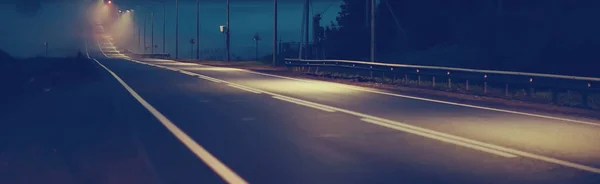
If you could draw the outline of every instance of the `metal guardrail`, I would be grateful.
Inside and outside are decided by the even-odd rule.
[[[552,96],[553,103],[557,103],[559,91],[571,90],[578,91],[582,94],[582,106],[588,107],[588,94],[594,92],[600,92],[600,88],[595,87],[600,85],[600,78],[564,75],[536,73],[474,69],[447,67],[398,64],[343,60],[315,60],[293,59],[285,59],[285,65],[291,67],[312,67],[316,69],[321,68],[321,72],[327,69],[332,69],[336,72],[345,73],[349,71],[369,71],[371,77],[380,73],[384,77],[393,75],[395,80],[398,74],[403,75],[405,81],[409,82],[409,76],[417,77],[417,86],[422,86],[422,77],[431,77],[431,83],[433,88],[437,88],[436,83],[436,77],[445,79],[446,89],[452,89],[453,79],[455,83],[461,80],[466,83],[466,90],[469,91],[469,81],[480,81],[483,85],[483,93],[488,93],[488,83],[502,84],[506,96],[509,96],[509,84],[514,88],[531,89],[527,93],[531,96],[534,92],[534,88],[545,88],[553,91]]]
[[[128,54],[135,57],[146,58],[166,59],[170,59],[171,57],[171,55],[167,53],[157,53],[153,54],[135,53],[128,50],[124,50],[123,53]]]

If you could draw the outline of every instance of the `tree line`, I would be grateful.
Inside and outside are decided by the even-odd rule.
[[[590,75],[598,76],[600,72],[594,71],[600,68],[600,1],[593,0],[422,0],[379,0],[375,8],[376,30],[376,61],[383,62],[461,67],[502,70],[515,70],[519,71]],[[369,59],[370,35],[369,19],[370,11],[370,0],[343,0],[340,11],[335,21],[323,26],[319,41],[326,58],[365,60]]]

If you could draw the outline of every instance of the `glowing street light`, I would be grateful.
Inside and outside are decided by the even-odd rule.
[[[112,4],[112,1],[109,0],[108,3],[108,4]]]

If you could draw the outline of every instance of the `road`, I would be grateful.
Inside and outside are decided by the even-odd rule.
[[[248,183],[597,183],[600,179],[600,121],[573,117],[532,114],[411,97],[379,90],[332,83],[290,78],[237,69],[216,67],[157,59],[130,59],[114,51],[110,43],[100,42],[101,50],[90,48],[90,57],[115,78],[122,88],[107,88],[106,91],[118,92],[131,97],[122,110],[132,112],[130,120],[141,127],[140,134],[159,175],[164,183],[213,183],[217,182]]]

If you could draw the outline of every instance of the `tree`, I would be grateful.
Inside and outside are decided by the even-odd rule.
[[[341,10],[336,18],[337,24],[330,26],[329,32],[326,32],[327,38],[324,42],[326,47],[327,56],[344,59],[366,59],[369,55],[369,30],[367,26],[367,12],[365,6],[365,0],[344,0],[341,6]]]

